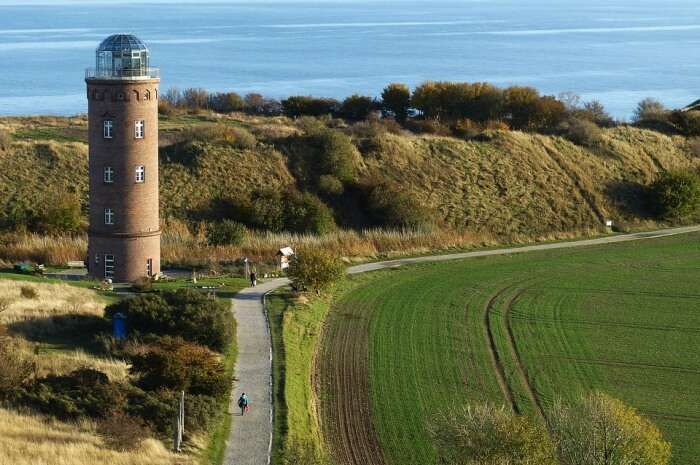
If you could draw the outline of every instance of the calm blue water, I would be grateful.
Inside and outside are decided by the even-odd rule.
[[[132,32],[144,39],[151,48],[153,65],[162,68],[162,88],[173,86],[262,93],[274,97],[301,94],[341,97],[355,92],[377,96],[386,82],[401,81],[414,85],[426,79],[488,81],[501,85],[519,84],[532,85],[549,94],[572,90],[588,99],[599,98],[616,117],[628,117],[640,99],[653,95],[671,106],[682,106],[700,97],[700,3],[696,0],[539,0],[429,1],[259,2],[196,4],[56,4],[49,6],[4,6],[0,2],[0,114],[73,114],[85,111],[83,69],[94,64],[94,49],[103,37],[115,32]]]

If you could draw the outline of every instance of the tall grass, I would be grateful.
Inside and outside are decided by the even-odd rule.
[[[5,465],[143,465],[192,465],[196,463],[193,458],[168,452],[162,443],[154,439],[147,439],[135,449],[127,452],[112,450],[106,446],[103,439],[96,432],[96,426],[90,422],[82,422],[78,424],[70,424],[0,408],[0,464]]]
[[[257,262],[272,263],[279,248],[289,246],[296,248],[312,247],[332,251],[350,262],[424,254],[436,252],[539,241],[548,241],[600,235],[602,228],[589,228],[528,234],[516,233],[494,235],[486,232],[451,229],[437,229],[428,231],[371,229],[363,230],[340,230],[322,235],[249,231],[246,239],[241,246],[208,246],[203,229],[192,231],[185,223],[174,220],[165,221],[161,243],[162,262],[165,266],[206,268],[234,262],[244,256]],[[9,266],[14,263],[24,261],[60,266],[70,261],[83,259],[86,255],[87,241],[85,236],[46,236],[33,233],[7,237],[0,244],[0,266]]]

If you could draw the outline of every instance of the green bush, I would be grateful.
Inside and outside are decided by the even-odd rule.
[[[245,240],[247,232],[245,226],[237,222],[230,220],[225,220],[218,222],[211,222],[206,225],[206,234],[207,242],[211,245],[233,245],[238,246],[242,245]]]
[[[185,341],[181,338],[175,338],[166,336],[159,339],[156,343],[151,345],[144,352],[135,354],[132,358],[131,372],[139,377],[138,386],[145,390],[151,391],[163,388],[175,391],[184,391],[190,394],[205,395],[218,397],[227,393],[230,382],[225,373],[224,368],[218,356],[205,347]]]
[[[660,217],[670,219],[683,219],[696,215],[700,209],[700,176],[695,172],[688,170],[679,170],[675,171],[664,171],[660,173],[655,181],[651,186],[651,191],[653,202],[653,206]]]
[[[142,419],[149,428],[169,437],[173,431],[173,425],[179,402],[179,393],[171,390],[161,389],[154,391],[143,391],[135,390],[129,397],[129,402],[126,409],[128,415]],[[220,401],[212,396],[185,394],[185,429],[188,434],[194,432],[204,431],[209,429],[213,421],[220,412]]]
[[[437,417],[429,429],[436,443],[440,463],[455,465],[472,465],[476,464],[491,465],[503,464],[514,465],[557,465],[552,444],[545,429],[526,417],[517,415],[509,409],[487,405],[467,406]]]
[[[341,278],[345,274],[345,269],[340,258],[331,253],[324,250],[310,248],[297,251],[290,263],[288,274],[296,289],[309,289],[319,293],[326,288]]]
[[[565,137],[575,144],[586,147],[594,147],[600,145],[602,142],[602,130],[593,122],[585,119],[571,118],[560,126],[563,132]]]
[[[376,225],[393,228],[428,229],[432,228],[434,224],[434,219],[431,211],[424,205],[420,203],[416,197],[387,181],[380,180],[378,181],[370,181],[365,187],[367,208]]]
[[[209,299],[203,294],[192,289],[185,288],[158,294],[141,295],[112,304],[106,308],[106,315],[110,318],[117,313],[126,315],[128,328],[132,334],[150,334],[180,336],[185,339],[205,346],[216,351],[223,352],[229,345],[233,336],[233,318],[227,304],[214,299]]]
[[[106,375],[96,370],[83,368],[62,376],[50,376],[38,379],[24,389],[20,396],[20,402],[47,415],[51,415],[62,420],[75,420],[82,417],[99,418],[107,418],[122,411],[126,405],[126,391],[122,385],[111,383]]]
[[[362,164],[362,158],[350,137],[336,130],[325,128],[318,128],[305,135],[293,137],[290,141],[290,167],[302,186],[311,190],[319,188],[319,180],[322,175],[332,175],[344,184],[355,182],[357,178],[358,171]]]
[[[337,178],[335,176],[326,174],[319,177],[318,183],[319,191],[327,195],[339,195],[343,193],[344,189],[343,183]]]

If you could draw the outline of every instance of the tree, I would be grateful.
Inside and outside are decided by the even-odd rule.
[[[309,96],[291,96],[281,102],[283,113],[287,116],[295,118],[302,116],[314,116],[316,117],[334,114],[338,111],[340,104],[337,100],[329,98],[317,98]]]
[[[633,116],[633,121],[637,123],[647,121],[662,121],[666,120],[668,111],[665,107],[659,100],[649,97],[639,102]]]
[[[393,115],[395,119],[400,122],[404,122],[407,118],[411,99],[411,93],[409,88],[407,85],[399,83],[390,83],[382,92],[382,110],[387,114]]]
[[[671,445],[664,440],[660,431],[653,423],[637,414],[636,410],[626,405],[621,401],[602,393],[594,393],[582,399],[571,407],[558,403],[550,413],[549,422],[557,457],[562,465],[667,465],[670,459]]]
[[[440,463],[456,465],[556,465],[553,449],[546,430],[526,417],[517,415],[503,407],[498,407],[488,404],[458,408],[437,417],[434,421],[429,430],[435,442]]]
[[[182,96],[180,100],[180,104],[190,109],[203,109],[208,107],[209,99],[209,94],[207,90],[202,88],[189,88],[182,91]]]
[[[309,249],[298,250],[292,259],[288,270],[288,274],[295,288],[300,289],[307,288],[314,291],[318,294],[332,284],[342,278],[345,270],[342,261],[335,255],[325,250],[308,248]]]
[[[700,209],[700,177],[696,172],[688,170],[677,170],[675,171],[664,171],[659,174],[657,178],[651,186],[651,190],[655,209],[660,216],[666,218],[679,219],[695,215]]]
[[[354,121],[366,120],[372,112],[377,108],[377,103],[371,97],[363,96],[355,94],[346,98],[340,106],[339,113],[342,117]]]
[[[218,93],[210,95],[209,100],[209,104],[210,108],[217,112],[224,113],[229,113],[238,111],[242,111],[245,107],[245,103],[242,97],[238,94],[234,92],[229,92],[225,93]]]

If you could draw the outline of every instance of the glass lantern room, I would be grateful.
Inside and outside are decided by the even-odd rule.
[[[92,77],[106,79],[132,79],[157,77],[157,71],[149,67],[149,51],[145,44],[135,36],[130,34],[116,34],[108,37],[100,44],[96,51],[96,68]]]

